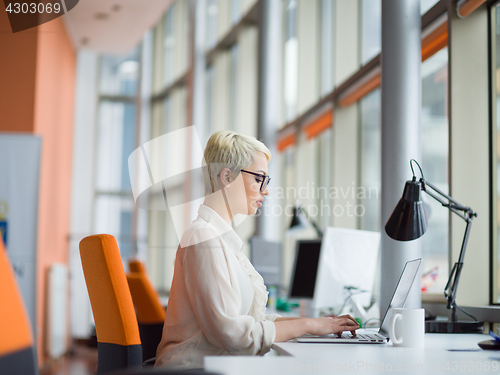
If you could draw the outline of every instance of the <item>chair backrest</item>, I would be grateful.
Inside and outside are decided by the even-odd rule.
[[[80,243],[80,252],[84,274],[92,308],[95,322],[98,345],[98,364],[97,373],[100,374],[122,368],[140,367],[142,363],[142,351],[138,325],[132,300],[117,243],[114,236],[103,234],[86,237]]]
[[[162,305],[158,294],[148,277],[143,264],[141,262],[140,272],[128,272],[127,279],[136,311],[142,345],[143,359],[146,360],[155,357],[157,348],[161,340],[165,316],[165,309]]]
[[[130,273],[131,272],[138,272],[147,273],[146,270],[144,263],[137,259],[129,259],[128,264]]]
[[[2,375],[27,374],[27,375],[38,374],[33,337],[30,323],[18,285],[5,248],[3,242],[1,235],[0,237],[0,372]]]

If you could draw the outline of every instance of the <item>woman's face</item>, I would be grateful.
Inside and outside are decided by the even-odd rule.
[[[264,191],[260,193],[260,189],[263,178],[249,173],[241,172],[245,188],[248,215],[254,215],[258,208],[262,206],[265,196],[269,194],[269,187],[266,187]],[[264,153],[257,152],[254,158],[254,161],[252,165],[244,169],[250,172],[263,175],[268,175],[268,162]]]
[[[268,186],[263,192],[260,192],[260,188],[263,178],[252,174],[241,171],[240,175],[234,180],[224,184],[225,186],[224,190],[229,208],[233,217],[238,214],[249,215],[254,215],[259,207],[261,207],[265,196],[269,194],[269,190]],[[262,175],[267,175],[268,171],[268,163],[265,154],[257,152],[254,158],[253,164],[243,169],[246,171]],[[221,172],[221,182],[231,174],[229,168],[224,168]]]

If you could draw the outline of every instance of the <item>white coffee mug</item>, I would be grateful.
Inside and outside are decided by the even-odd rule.
[[[425,309],[394,308],[389,327],[389,335],[394,347],[395,346],[406,347],[424,347],[425,323]]]

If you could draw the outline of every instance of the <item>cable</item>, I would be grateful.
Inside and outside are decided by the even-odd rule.
[[[378,318],[371,318],[369,319],[363,323],[362,324],[362,328],[366,328],[366,326],[368,323],[369,322],[373,320],[375,320],[379,322],[380,322],[382,321]]]
[[[424,176],[421,168],[419,164],[415,159],[411,159],[410,162],[410,167],[412,171],[413,176],[414,178],[416,177],[414,171],[412,163],[413,162],[417,165],[420,171],[421,175],[421,179],[424,179]]]

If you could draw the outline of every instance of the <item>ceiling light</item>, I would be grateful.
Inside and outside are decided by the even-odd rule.
[[[107,13],[102,12],[98,12],[94,14],[94,18],[98,20],[105,20],[109,18],[109,14]]]

